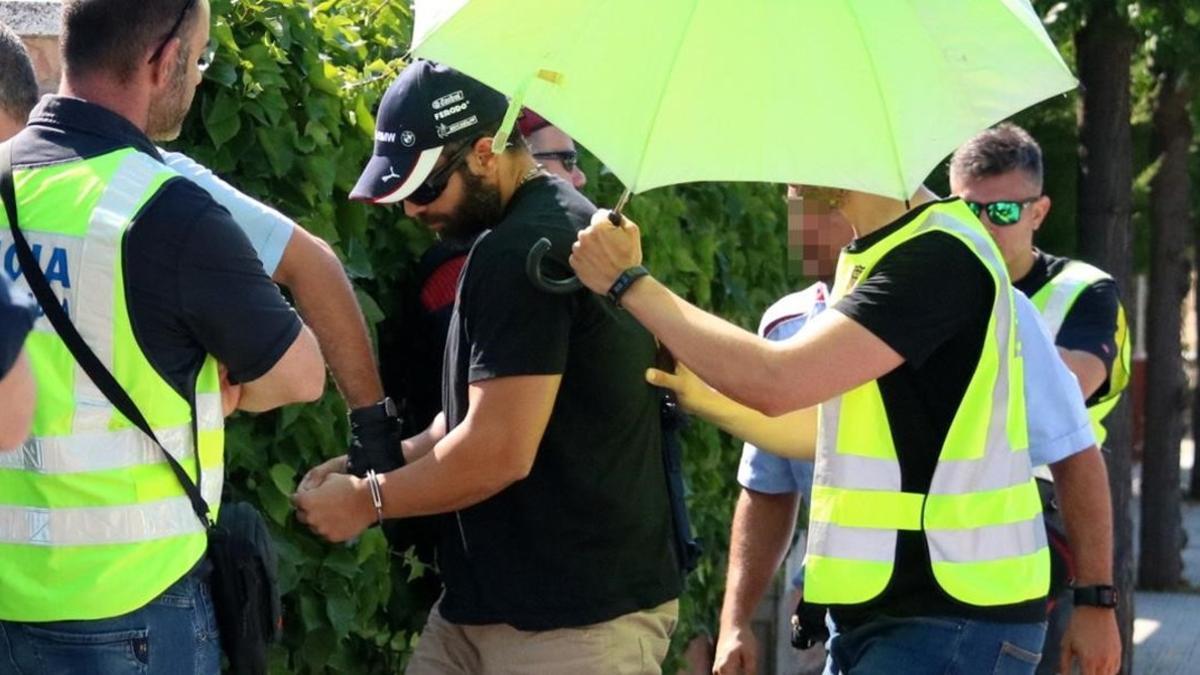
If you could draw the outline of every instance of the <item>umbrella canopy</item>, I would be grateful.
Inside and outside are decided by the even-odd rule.
[[[596,154],[634,192],[691,181],[747,181],[784,182],[845,188],[906,199],[938,163],[971,135],[1039,101],[1073,88],[1076,83],[1027,0],[416,0],[414,50],[417,55],[455,67],[539,112]]]

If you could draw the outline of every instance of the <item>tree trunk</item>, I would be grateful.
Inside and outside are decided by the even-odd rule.
[[[1112,274],[1120,285],[1124,306],[1132,308],[1131,211],[1132,170],[1132,146],[1130,120],[1130,68],[1135,36],[1126,19],[1118,15],[1115,2],[1094,2],[1090,4],[1084,24],[1075,35],[1078,74],[1081,85],[1078,222],[1081,257]],[[1123,648],[1123,673],[1132,672],[1135,561],[1133,553],[1131,504],[1132,422],[1127,399],[1108,418],[1108,467],[1114,514],[1114,582],[1123,597],[1117,614]]]
[[[1200,455],[1200,423],[1200,383],[1192,394],[1191,427],[1191,432],[1193,443],[1193,467],[1190,473],[1190,488],[1187,497],[1192,500],[1200,500]],[[1192,308],[1193,318],[1197,322],[1196,333],[1200,336],[1200,273],[1198,273],[1193,295],[1195,304]],[[1193,269],[1200,271],[1200,246],[1193,245]],[[1200,364],[1200,340],[1197,340],[1194,352],[1194,363]]]
[[[1152,244],[1147,329],[1146,438],[1142,472],[1139,587],[1156,590],[1174,589],[1182,582],[1180,454],[1187,390],[1181,355],[1180,332],[1182,321],[1181,309],[1190,281],[1186,250],[1190,239],[1190,196],[1189,151],[1192,135],[1189,103],[1191,91],[1173,69],[1160,73],[1153,120],[1151,156],[1160,164],[1151,185]]]

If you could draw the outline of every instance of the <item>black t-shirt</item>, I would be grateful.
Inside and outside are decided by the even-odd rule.
[[[462,624],[506,623],[522,630],[542,630],[591,624],[658,605],[678,596],[682,586],[674,551],[663,460],[658,393],[644,381],[644,371],[655,362],[656,342],[632,317],[587,291],[557,296],[535,288],[526,276],[525,263],[530,247],[543,236],[553,243],[547,262],[556,277],[570,273],[566,261],[578,230],[586,225],[595,207],[560,178],[545,176],[528,181],[513,197],[501,222],[475,244],[460,282],[460,295],[449,329],[443,385],[444,409],[451,430],[467,415],[467,385],[496,378],[527,375],[562,375],[554,408],[529,476],[490,498],[447,519],[439,547],[439,563],[447,589],[439,609],[448,620]]]
[[[1083,351],[1094,355],[1104,363],[1107,375],[1111,376],[1112,366],[1117,354],[1115,338],[1119,305],[1119,294],[1115,282],[1110,279],[1094,283],[1081,293],[1064,319],[1061,327],[1055,338],[1055,344],[1065,349]],[[1015,287],[1031,298],[1038,292],[1070,262],[1069,258],[1054,256],[1036,249],[1034,265],[1024,277],[1012,283]],[[1090,405],[1109,392],[1110,383],[1107,379],[1086,403]]]
[[[225,209],[216,203],[208,193],[185,178],[170,179],[143,209],[125,235],[122,245],[125,289],[134,336],[152,366],[180,394],[189,400],[206,354],[210,354],[228,367],[231,382],[250,382],[265,374],[282,356],[302,329],[301,321],[264,270],[246,235]],[[29,126],[14,140],[14,165],[41,166],[94,158],[129,146],[161,162],[160,155],[151,141],[127,120],[100,106],[67,97],[48,97],[34,110]]]
[[[835,305],[836,309],[869,330],[904,358],[905,363],[877,380],[887,414],[901,469],[903,492],[927,493],[945,439],[980,357],[995,292],[992,278],[978,257],[953,235],[935,231],[916,237],[894,248],[876,265],[868,277]],[[888,587],[876,600],[859,606],[835,608],[831,613],[840,626],[855,626],[877,615],[906,616],[959,616],[1011,622],[1040,621],[1044,616],[1044,600],[996,608],[981,608],[961,603],[947,595],[934,580],[924,534],[914,531],[901,531],[898,538],[895,571]],[[920,207],[879,231],[852,242],[847,250],[861,253],[890,235],[922,211]]]

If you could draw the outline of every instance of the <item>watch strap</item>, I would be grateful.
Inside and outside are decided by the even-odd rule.
[[[643,265],[637,265],[623,271],[607,292],[607,296],[615,305],[620,306],[620,299],[638,279],[649,275],[649,271]]]
[[[1118,593],[1116,587],[1109,585],[1095,585],[1091,586],[1077,587],[1073,589],[1073,605],[1078,606],[1089,606],[1107,608],[1115,608],[1118,604]]]
[[[358,426],[379,422],[398,417],[398,409],[391,397],[386,397],[377,403],[369,406],[354,409],[349,412],[349,418],[352,424]]]

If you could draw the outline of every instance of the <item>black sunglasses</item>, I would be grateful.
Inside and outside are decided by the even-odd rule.
[[[184,5],[174,24],[153,53],[147,63],[153,63],[161,57],[163,52],[170,41],[175,37],[188,13],[196,3],[196,0],[188,0]]]
[[[577,166],[578,160],[578,151],[566,150],[564,151],[558,151],[536,152],[532,155],[535,159],[554,160],[561,162],[567,172],[573,172]]]
[[[1024,207],[1037,201],[1042,197],[1038,196],[1019,201],[1011,200],[1003,200],[986,203],[963,200],[970,210],[980,219],[984,211],[992,223],[998,226],[1010,226],[1017,223],[1021,218]]]
[[[420,206],[426,206],[439,198],[446,188],[452,174],[462,163],[474,148],[474,141],[464,144],[450,155],[442,166],[431,173],[428,178],[409,195],[404,200]]]

